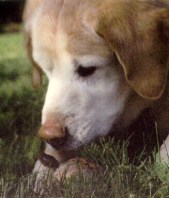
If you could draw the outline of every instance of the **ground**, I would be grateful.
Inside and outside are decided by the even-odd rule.
[[[41,197],[41,194],[34,194],[33,189],[34,181],[34,177],[31,173],[34,163],[43,148],[41,141],[36,135],[40,122],[41,110],[44,99],[46,83],[45,78],[43,87],[37,91],[32,88],[31,83],[31,66],[26,56],[24,49],[24,45],[22,33],[9,33],[7,34],[0,34],[0,152],[0,197],[6,198],[11,197]],[[130,144],[130,139],[117,141],[113,138],[107,139],[101,139],[99,144],[93,144],[84,148],[79,154],[99,164],[104,168],[103,174],[97,174],[90,178],[79,177],[71,179],[67,181],[55,182],[49,187],[45,188],[44,193],[44,197],[84,198],[92,197],[103,198],[107,197],[116,198],[147,198],[169,197],[169,167],[160,163],[155,163],[155,150],[150,153],[143,149],[138,155],[131,158],[129,157],[128,148]]]

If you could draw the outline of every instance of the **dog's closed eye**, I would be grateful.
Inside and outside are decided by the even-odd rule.
[[[92,75],[92,73],[93,75],[96,70],[96,67],[94,66],[88,67],[84,67],[81,65],[79,65],[76,71],[79,76],[83,77],[87,77]]]

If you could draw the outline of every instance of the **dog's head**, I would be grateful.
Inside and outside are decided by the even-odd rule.
[[[33,51],[33,57],[35,61],[45,73],[49,79],[49,83],[45,101],[42,113],[42,126],[39,133],[42,137],[48,140],[64,137],[64,142],[60,145],[60,149],[75,149],[89,142],[98,137],[107,135],[122,113],[126,102],[133,91],[146,100],[154,100],[160,98],[164,91],[167,79],[167,66],[169,54],[167,42],[169,46],[169,10],[162,5],[156,6],[145,1],[89,0],[53,0],[47,1],[42,1],[34,13],[31,20],[31,35]]]

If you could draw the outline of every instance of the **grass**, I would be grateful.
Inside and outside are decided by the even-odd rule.
[[[1,34],[0,37],[0,151],[1,149],[0,158],[0,168],[1,172],[0,175],[5,173],[7,175],[13,172],[17,175],[22,175],[29,166],[31,161],[33,160],[33,154],[35,150],[32,144],[36,140],[38,145],[40,140],[34,138],[40,121],[41,108],[44,96],[44,91],[43,89],[38,92],[32,89],[31,82],[30,78],[31,68],[26,56],[24,49],[23,37],[22,34],[16,33],[12,34]],[[22,167],[23,164],[25,168]]]
[[[55,181],[50,186],[44,185],[44,195],[36,194],[33,192],[34,180],[34,175],[30,174],[41,147],[41,142],[36,136],[36,132],[40,122],[40,118],[41,110],[44,98],[45,84],[41,90],[37,91],[32,89],[30,79],[31,67],[27,59],[24,51],[23,38],[21,33],[13,33],[11,34],[0,34],[0,197],[4,198],[17,197],[50,197],[79,198],[103,198],[107,197],[114,198],[165,198],[169,197],[169,171],[168,166],[160,163],[154,163],[155,159],[155,151],[148,151],[149,142],[143,140],[144,145],[137,154],[130,157],[131,143],[131,139],[123,140],[118,140],[115,138],[101,139],[99,144],[94,144],[87,146],[81,151],[81,155],[98,163],[104,168],[103,174],[95,174],[92,178],[86,178],[82,176],[59,182]],[[136,144],[133,148],[136,150]]]

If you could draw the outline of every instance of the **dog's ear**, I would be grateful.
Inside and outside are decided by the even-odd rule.
[[[125,75],[126,79],[130,85],[138,94],[144,98],[151,99],[158,99],[162,94],[164,90],[166,84],[167,78],[169,51],[169,9],[161,7],[156,7],[150,4],[144,2],[140,2],[134,1],[128,4],[126,1],[120,2],[113,5],[109,6],[102,10],[102,15],[97,26],[97,33],[104,38],[107,43],[115,53],[118,59],[124,70]]]
[[[24,10],[23,14],[24,28],[25,45],[28,57],[32,65],[32,86],[36,89],[40,87],[42,82],[42,72],[40,68],[34,60],[32,56],[32,47],[31,30],[31,18],[33,14],[37,8],[38,6],[41,2],[41,0],[36,0],[32,1],[26,1]]]
[[[42,72],[40,68],[39,69],[39,65],[38,67],[36,63],[34,66],[33,64],[32,73],[32,86],[36,89],[40,88],[42,83]]]
[[[25,41],[27,52],[27,54],[31,62],[32,66],[32,86],[36,89],[37,89],[41,86],[42,82],[42,72],[40,68],[35,62],[33,59],[32,54],[32,48],[31,39],[27,33],[25,33]]]

